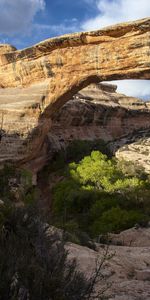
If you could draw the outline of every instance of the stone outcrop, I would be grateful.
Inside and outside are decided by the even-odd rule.
[[[24,163],[36,158],[41,150],[46,135],[49,131],[51,127],[50,119],[60,107],[70,99],[75,94],[84,87],[93,82],[105,81],[107,80],[135,78],[150,79],[150,19],[145,19],[129,23],[124,23],[97,31],[73,34],[47,40],[27,49],[17,51],[12,46],[0,45],[0,131],[0,162],[13,161]],[[120,126],[118,123],[116,132]]]
[[[68,242],[64,245],[68,251],[68,255],[69,259],[77,259],[77,268],[85,273],[86,277],[91,277],[96,266],[98,266],[101,262],[101,275],[97,281],[96,288],[99,292],[104,289],[105,293],[103,294],[109,298],[102,297],[102,299],[115,300],[150,300],[150,228],[145,228],[139,227],[138,229],[132,228],[124,231],[119,234],[112,235],[112,244],[108,245],[97,243],[95,243],[95,250],[76,244]],[[47,224],[43,224],[42,228],[47,238],[53,238],[54,242],[65,239],[63,231]],[[116,242],[121,241],[120,245]]]
[[[115,154],[118,159],[121,160],[123,159],[124,160],[136,163],[136,165],[138,165],[142,167],[149,175],[150,173],[150,130],[149,132],[149,137],[144,137],[144,133],[137,141],[133,141],[131,144],[131,141],[125,145],[119,147]]]
[[[148,227],[142,228],[137,223],[135,227],[134,227],[121,232],[118,234],[109,234],[109,241],[114,245],[132,247],[150,247],[150,228]]]
[[[110,287],[105,294],[107,294],[109,300],[150,300],[150,250],[150,246],[146,246],[139,244],[135,247],[131,245],[129,246],[121,246],[111,245],[109,248],[109,253],[113,257],[105,263],[106,268],[102,268],[102,273],[105,278],[105,282],[109,283]],[[104,245],[97,244],[97,252],[85,247],[73,244],[68,244],[69,254],[71,258],[77,258],[78,263],[81,270],[85,272],[87,276],[90,276],[95,266],[95,262],[103,257],[104,249]],[[147,240],[147,236],[145,234],[145,244]],[[102,287],[97,285],[99,289]],[[144,238],[143,236],[142,242],[143,243]],[[143,231],[144,234],[144,228]]]
[[[0,55],[9,53],[17,50],[14,46],[7,44],[0,44]]]

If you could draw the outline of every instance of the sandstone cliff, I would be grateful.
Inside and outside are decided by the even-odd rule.
[[[62,149],[65,149],[70,142],[74,140],[92,140],[101,139],[107,142],[109,147],[113,154],[120,148],[133,142],[139,140],[145,136],[148,136],[150,131],[150,111],[147,103],[139,99],[132,97],[128,97],[122,94],[117,93],[117,86],[106,84],[92,84],[82,90],[69,101],[53,116],[51,128],[45,139],[42,150],[37,160],[32,163],[32,168],[37,168],[46,163],[46,161],[52,159],[54,153]]]
[[[90,85],[79,92],[59,110],[54,115],[52,119],[49,119],[49,124],[51,127],[43,142],[42,147],[38,154],[37,158],[27,164],[35,173],[39,169],[46,164],[48,160],[52,159],[53,154],[66,147],[72,140],[92,140],[101,139],[107,142],[112,153],[116,154],[118,158],[121,157],[131,160],[135,157],[138,161],[139,155],[135,155],[136,150],[131,154],[126,155],[125,149],[133,147],[129,145],[135,141],[140,145],[144,136],[149,136],[150,128],[150,116],[149,103],[136,98],[117,93],[117,86],[109,84],[99,83]],[[10,118],[10,127],[14,129],[15,134],[10,136],[3,134],[3,139],[8,148],[11,146],[11,155],[9,158],[13,161],[18,161],[19,155],[16,158],[14,150],[17,145],[16,141],[17,134],[17,130],[19,131],[20,127],[16,128],[17,120],[17,109],[13,110],[9,116]],[[36,99],[41,97],[39,85],[32,87],[32,97]],[[25,103],[27,102],[28,94],[25,94],[23,88],[21,96]],[[16,107],[20,97],[14,93],[15,94],[9,96],[16,101]],[[4,161],[6,158],[6,154],[5,147],[3,153],[1,147],[1,158],[3,154]],[[31,118],[26,119],[26,126],[30,127]],[[146,163],[150,159],[147,154],[146,161],[142,155],[141,164],[144,160]],[[37,141],[37,147],[40,143],[40,132]],[[24,147],[25,143],[24,139],[22,137],[22,148]],[[21,139],[19,139],[19,148],[20,146]],[[5,122],[4,115],[2,122]],[[24,122],[22,122],[23,127],[25,126]],[[3,95],[3,92],[0,97],[0,99]],[[42,90],[42,83],[40,87]],[[148,168],[149,163],[147,163]]]
[[[18,51],[14,47],[7,45],[0,45],[0,125],[1,129],[0,138],[0,162],[3,163],[7,161],[23,163],[29,162],[38,157],[43,145],[45,138],[51,127],[50,119],[61,106],[74,96],[74,94],[90,83],[95,82],[117,79],[132,78],[150,79],[150,58],[149,54],[150,46],[149,42],[150,38],[150,19],[144,19],[138,21],[116,25],[98,31],[68,35],[59,38],[49,39],[30,48]],[[125,131],[119,128],[121,127],[117,116],[110,117],[110,109],[104,122],[107,123],[108,118],[111,120],[105,129],[108,129],[107,136],[113,136],[114,139]],[[131,114],[129,123],[127,120],[127,128],[131,127],[137,119],[136,115],[131,118]],[[143,111],[139,119],[141,124],[143,121]],[[115,128],[116,133],[112,133],[112,124]],[[148,116],[144,123],[148,122]],[[117,114],[121,114],[120,109]],[[115,107],[116,111],[119,109]]]

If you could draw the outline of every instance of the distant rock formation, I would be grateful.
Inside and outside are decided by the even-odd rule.
[[[92,140],[101,139],[107,142],[111,152],[115,154],[116,151],[123,146],[139,140],[150,134],[150,111],[148,108],[147,103],[139,99],[133,97],[129,97],[122,94],[117,93],[117,86],[107,84],[98,84],[92,84],[82,90],[74,96],[72,100],[68,101],[54,116],[52,120],[52,126],[45,140],[40,157],[36,162],[44,164],[48,160],[52,159],[54,154],[60,150],[65,148],[72,140]]]
[[[9,161],[21,164],[28,163],[32,166],[32,161],[39,159],[42,151],[46,136],[50,130],[51,126],[50,118],[54,118],[57,111],[70,99],[83,88],[89,84],[107,80],[135,78],[144,79],[150,79],[150,66],[149,62],[150,38],[149,34],[150,28],[150,19],[144,19],[138,21],[120,24],[96,31],[84,33],[79,33],[46,40],[30,48],[16,51],[14,47],[7,45],[0,45],[0,162],[3,163]],[[138,113],[133,109],[129,112],[128,108],[123,108],[117,104],[103,108],[97,117],[100,118],[99,125],[104,135],[111,139],[119,137],[136,126],[141,128],[149,125],[147,108],[145,111],[137,109]],[[123,118],[120,118],[120,114],[123,114]],[[123,120],[127,120],[122,125]]]

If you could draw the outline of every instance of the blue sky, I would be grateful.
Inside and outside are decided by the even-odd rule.
[[[105,26],[125,21],[134,20],[150,16],[150,0],[0,0],[0,43],[11,43],[19,49],[27,47],[47,38],[73,32],[92,30],[104,27]],[[118,82],[119,90],[120,91],[130,95],[140,96],[146,98],[150,98],[150,86],[148,81],[121,81],[123,82]]]
[[[91,18],[94,18],[97,13],[97,7],[93,0],[74,0],[76,1],[68,0],[0,0],[0,42],[10,43],[14,45],[19,49],[27,47],[47,38],[63,34],[82,30],[82,24]]]

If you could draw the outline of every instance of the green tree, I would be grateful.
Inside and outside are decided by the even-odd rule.
[[[103,213],[100,217],[95,220],[92,225],[91,228],[92,235],[98,235],[102,233],[113,232],[118,232],[126,229],[132,227],[138,222],[145,219],[145,215],[137,211],[131,210],[133,211],[127,211],[117,206],[112,208],[111,209],[104,212]]]
[[[78,229],[91,233],[93,237],[101,232],[117,231],[129,228],[137,221],[139,222],[143,220],[143,215],[145,215],[146,223],[149,218],[150,204],[149,206],[150,184],[147,178],[142,180],[140,176],[127,175],[119,169],[117,161],[114,159],[110,159],[105,155],[98,151],[92,151],[90,155],[84,157],[79,163],[73,162],[69,164],[69,171],[65,180],[54,187],[53,194],[53,210],[58,219],[64,221],[60,224],[70,223],[72,221],[76,223]],[[105,218],[109,220],[109,222],[105,222]],[[117,217],[117,211],[118,213],[118,220]],[[133,212],[135,209],[135,215]]]

